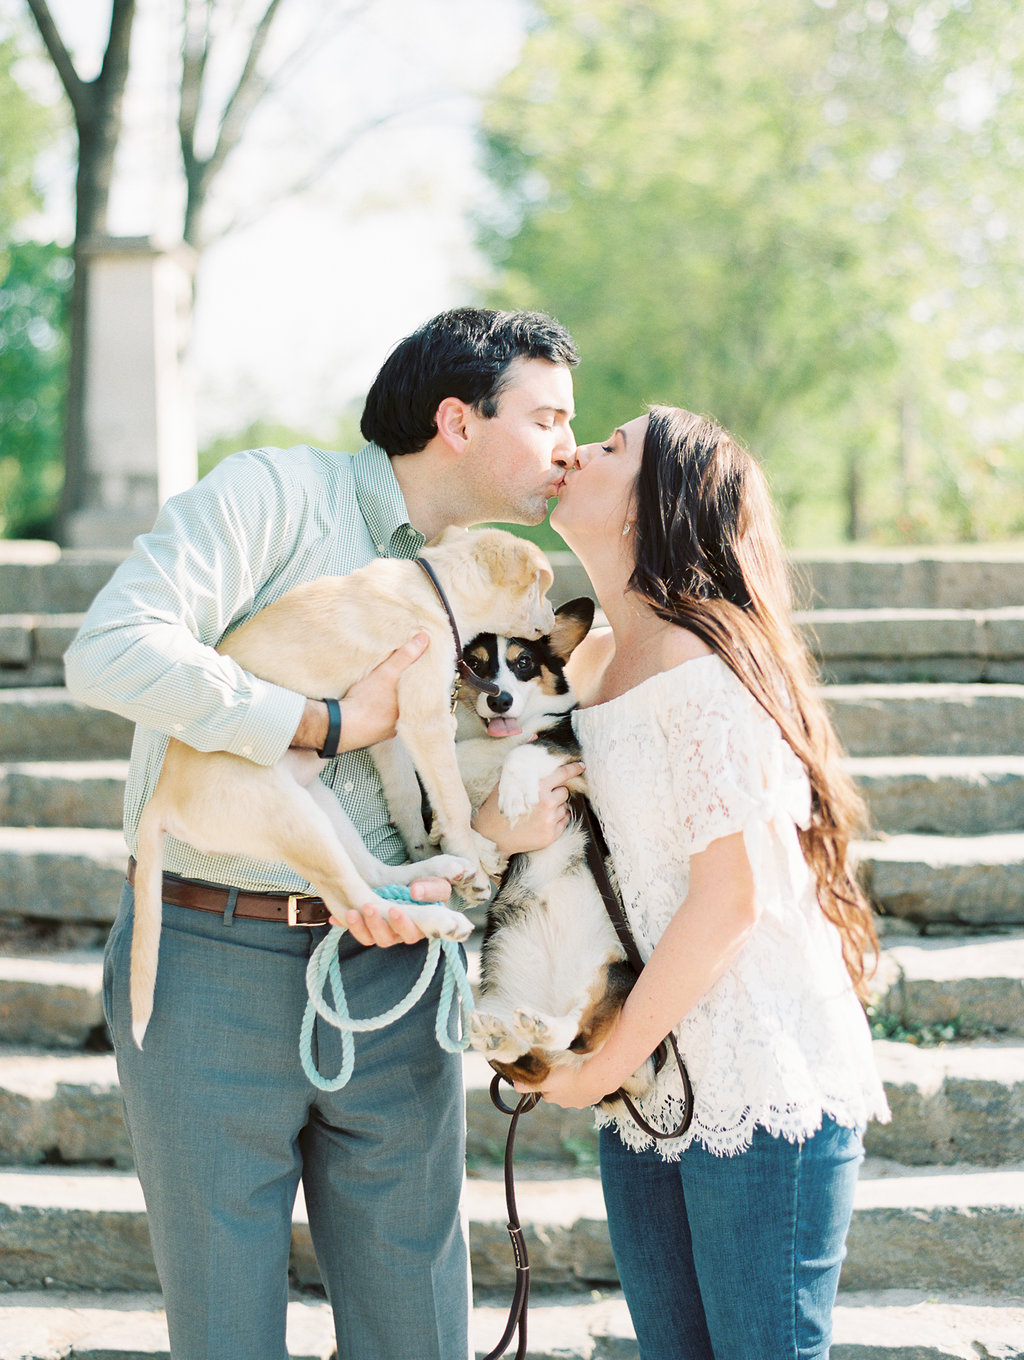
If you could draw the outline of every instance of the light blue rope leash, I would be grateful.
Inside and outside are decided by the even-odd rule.
[[[380,1030],[406,1014],[424,994],[441,959],[444,974],[436,1016],[435,1031],[438,1043],[448,1053],[462,1052],[468,1045],[468,1037],[450,1033],[453,1012],[457,1006],[459,1019],[456,1029],[465,1030],[465,1022],[474,1005],[471,989],[456,941],[431,939],[421,973],[406,996],[388,1010],[374,1017],[354,1018],[349,1014],[338,958],[338,945],[344,931],[335,925],[315,949],[307,964],[306,979],[308,998],[300,1033],[300,1057],[305,1075],[319,1090],[336,1091],[346,1085],[352,1074],[354,1063],[354,1033]],[[332,1079],[322,1076],[316,1066],[312,1052],[312,1033],[317,1013],[341,1035],[342,1061],[338,1075]],[[407,888],[396,885],[374,889],[377,895],[386,899],[409,902],[413,900]],[[329,983],[334,1005],[327,1002],[324,992]]]

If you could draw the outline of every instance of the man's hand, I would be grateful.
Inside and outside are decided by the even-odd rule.
[[[331,918],[332,924],[344,927],[363,945],[386,948],[398,944],[415,944],[426,938],[398,903],[389,907],[385,916],[374,902],[358,910],[349,910],[344,921]],[[424,902],[449,901],[452,886],[446,879],[432,878],[411,883],[409,890],[414,900]]]
[[[429,644],[429,634],[422,632],[416,634],[363,678],[348,689],[342,697],[342,724],[339,752],[361,749],[394,737],[398,717],[397,683],[407,667],[421,656]],[[326,704],[317,699],[307,699],[302,718],[291,743],[292,747],[303,748],[318,751],[323,747],[328,731],[328,712]]]

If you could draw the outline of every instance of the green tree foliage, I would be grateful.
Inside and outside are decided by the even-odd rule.
[[[54,245],[17,240],[17,225],[40,205],[33,179],[36,158],[53,129],[53,113],[28,97],[15,78],[18,50],[13,38],[0,42],[0,261],[0,535],[10,537],[46,531],[59,498],[62,481],[63,408],[67,361],[66,305],[71,269],[67,252]]]
[[[969,538],[1024,530],[1024,406],[1018,377],[1024,345],[1024,203],[1024,12],[1016,0],[808,0],[686,0],[542,0],[521,61],[494,97],[485,117],[490,163],[506,216],[489,224],[483,240],[502,272],[496,301],[549,309],[573,329],[583,355],[577,383],[581,437],[598,438],[654,400],[708,411],[745,439],[767,464],[791,542],[822,543],[844,536],[901,539]]]
[[[0,506],[0,535],[7,537],[49,535],[63,479],[62,437],[67,367],[66,303],[71,279],[71,262],[67,251],[54,245],[25,242],[8,245],[0,254]]]

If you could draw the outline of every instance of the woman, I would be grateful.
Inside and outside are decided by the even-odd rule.
[[[889,1118],[858,993],[865,993],[865,959],[878,949],[870,911],[846,867],[847,849],[862,806],[839,765],[836,741],[814,688],[808,658],[791,622],[788,585],[766,486],[756,466],[723,429],[685,411],[657,407],[622,427],[605,443],[580,448],[551,520],[589,573],[611,629],[587,638],[572,659],[582,706],[576,717],[594,806],[607,833],[627,913],[647,964],[606,1044],[572,1069],[559,1069],[544,1081],[544,1098],[567,1107],[589,1106],[620,1085],[673,1029],[693,1081],[696,1111],[686,1136],[657,1144],[633,1122],[599,1113],[602,1175],[613,1249],[644,1360],[808,1360],[829,1355],[831,1320],[866,1121]],[[656,1128],[677,1128],[683,1101],[679,1076],[669,1063],[640,1108]]]

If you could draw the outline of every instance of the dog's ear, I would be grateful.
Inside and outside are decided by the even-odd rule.
[[[554,654],[566,661],[591,628],[595,613],[595,601],[589,597],[581,597],[565,603],[555,610],[555,624],[549,636],[549,644]]]
[[[526,590],[531,584],[536,585],[539,597],[546,595],[554,580],[553,571],[547,557],[541,549],[531,541],[505,530],[492,529],[475,531],[478,536],[478,560],[484,565],[494,583]]]

